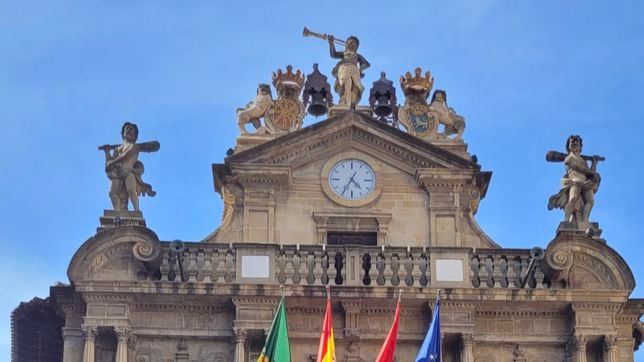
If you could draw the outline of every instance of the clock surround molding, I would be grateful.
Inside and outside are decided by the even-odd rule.
[[[383,176],[378,162],[372,157],[361,152],[353,150],[350,150],[338,153],[328,159],[324,164],[321,170],[320,179],[321,185],[325,195],[336,204],[346,207],[360,207],[368,205],[374,202],[381,194],[383,187]],[[356,159],[364,162],[373,169],[375,180],[373,190],[363,198],[351,200],[343,198],[335,193],[329,184],[329,174],[334,166],[339,162],[347,159]]]

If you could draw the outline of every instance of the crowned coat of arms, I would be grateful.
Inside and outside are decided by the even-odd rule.
[[[399,108],[398,115],[401,124],[406,128],[407,132],[421,138],[428,139],[432,138],[437,134],[439,122],[434,112],[431,112],[427,99],[433,86],[433,79],[428,71],[422,77],[420,68],[416,68],[414,76],[408,71],[400,80],[401,86],[405,95],[405,104]]]
[[[305,114],[305,108],[302,102],[299,98],[300,92],[304,84],[304,77],[299,69],[293,74],[293,68],[289,65],[284,73],[280,68],[272,77],[274,85],[278,94],[278,99],[274,101],[273,108],[265,115],[266,127],[270,133],[276,134],[292,132],[300,128]]]

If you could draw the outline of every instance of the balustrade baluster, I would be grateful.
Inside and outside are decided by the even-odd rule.
[[[277,271],[276,280],[277,280],[279,284],[285,284],[286,282],[286,276],[285,271],[287,263],[287,258],[285,253],[282,249],[279,254],[276,261]]]
[[[235,257],[232,249],[229,249],[225,251],[224,260],[224,269],[225,267],[224,276],[224,280],[229,283],[234,281],[235,279]]]
[[[320,265],[321,265],[322,272],[321,277],[321,283],[326,286],[329,282],[329,277],[328,273],[330,265],[329,260],[329,256],[327,252],[325,251],[321,259]]]
[[[315,259],[315,255],[313,251],[310,251],[307,256],[306,261],[307,275],[306,280],[307,284],[311,285],[315,284],[315,274],[314,274],[316,262]]]
[[[479,259],[477,255],[474,255],[470,262],[471,276],[471,280],[472,286],[478,288],[481,286],[480,281],[481,280],[479,275],[480,271],[480,263]]]
[[[296,250],[293,254],[291,258],[291,264],[293,268],[292,281],[295,284],[299,284],[301,280],[300,270],[301,266],[301,257],[299,253],[300,252]]]
[[[413,269],[413,263],[414,261],[410,251],[408,252],[403,262],[403,266],[405,270],[405,285],[410,286],[412,286],[414,282],[414,279],[412,275]]]
[[[424,287],[428,285],[429,276],[428,275],[428,269],[429,261],[427,255],[428,254],[423,253],[420,258],[419,261],[419,267],[420,275],[419,282],[422,287]]]
[[[385,279],[384,272],[386,264],[385,258],[384,254],[381,252],[377,254],[376,263],[376,269],[378,273],[377,277],[376,278],[376,284],[380,286],[384,285],[385,283]]]
[[[398,276],[400,266],[398,254],[396,253],[392,253],[391,258],[391,263],[390,267],[392,272],[392,275],[390,281],[392,286],[398,286],[400,282],[399,274]]]

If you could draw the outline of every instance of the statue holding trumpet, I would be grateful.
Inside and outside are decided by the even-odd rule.
[[[363,71],[370,67],[370,63],[361,55],[357,52],[359,45],[359,40],[356,36],[351,36],[346,40],[336,39],[333,35],[321,34],[313,32],[305,27],[303,34],[306,38],[310,36],[329,41],[330,54],[333,59],[341,59],[334,68],[332,73],[335,78],[334,89],[340,96],[339,106],[352,107],[356,106],[360,101],[364,88],[360,79],[363,77]],[[345,47],[344,51],[337,51],[335,47],[336,43]]]

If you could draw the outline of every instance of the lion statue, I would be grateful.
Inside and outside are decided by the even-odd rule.
[[[444,137],[448,137],[455,134],[456,135],[455,140],[461,140],[465,127],[465,122],[464,118],[456,113],[453,108],[448,106],[446,92],[443,90],[436,90],[433,94],[429,108],[431,112],[437,116],[439,123],[444,126],[444,130],[440,135]]]
[[[265,117],[266,113],[270,110],[274,103],[272,96],[271,89],[268,84],[259,84],[257,90],[257,95],[255,100],[247,104],[245,108],[238,108],[236,112],[237,117],[237,121],[241,134],[244,135],[249,134],[245,127],[245,124],[252,123],[256,130],[260,130],[261,126],[260,118]]]

